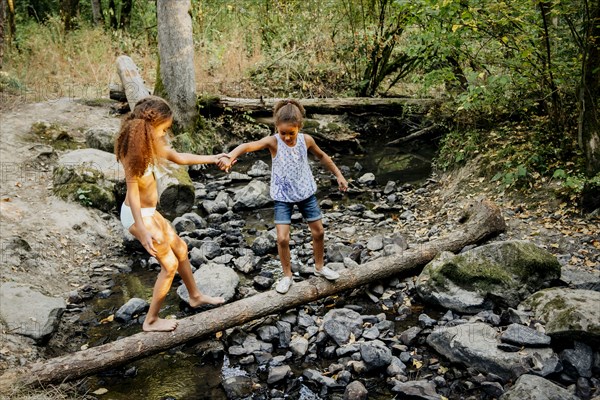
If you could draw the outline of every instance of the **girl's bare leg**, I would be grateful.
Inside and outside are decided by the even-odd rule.
[[[176,233],[171,225],[161,215],[163,226],[168,238],[172,252],[174,253],[178,260],[178,266],[177,270],[189,293],[189,303],[191,307],[198,307],[206,304],[215,305],[223,304],[226,301],[221,297],[213,297],[201,293],[194,279],[188,255],[188,249],[187,245]]]
[[[313,242],[313,250],[315,265],[316,270],[322,270],[324,263],[324,229],[321,220],[317,220],[309,223],[309,227],[311,231]]]
[[[292,277],[291,262],[291,258],[289,245],[290,239],[290,225],[284,224],[277,224],[276,227],[277,236],[278,252],[284,275],[288,277]]]
[[[173,331],[177,326],[177,320],[159,319],[159,312],[162,304],[171,286],[174,275],[178,267],[178,261],[169,244],[166,240],[165,235],[153,217],[145,217],[144,222],[145,226],[152,234],[155,240],[154,245],[157,251],[157,258],[161,266],[161,270],[154,286],[152,300],[145,320],[143,326],[143,331]],[[139,239],[135,226],[131,226],[130,232]]]

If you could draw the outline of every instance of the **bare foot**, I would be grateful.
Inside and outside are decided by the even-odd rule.
[[[224,298],[220,297],[212,297],[207,295],[201,294],[199,296],[195,297],[190,297],[189,303],[192,308],[196,308],[201,306],[204,305],[220,305],[224,303],[225,302]]]
[[[143,328],[144,331],[149,332],[173,331],[178,325],[178,321],[173,319],[163,319],[159,318],[151,323],[147,321],[149,320],[144,321]]]

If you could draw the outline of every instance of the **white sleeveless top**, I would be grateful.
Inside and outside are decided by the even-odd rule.
[[[273,200],[285,202],[298,202],[307,199],[316,192],[317,187],[308,161],[307,150],[304,134],[299,133],[297,137],[296,146],[290,147],[280,138],[279,134],[275,134],[277,141],[277,154],[272,160],[272,168],[270,194]]]

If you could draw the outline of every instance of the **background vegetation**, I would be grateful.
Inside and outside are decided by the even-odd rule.
[[[582,115],[582,93],[591,93],[592,106],[598,106],[598,62],[600,2],[587,0],[517,1],[445,0],[192,0],[198,94],[250,97],[403,96],[433,96],[445,99],[437,117],[449,132],[442,140],[437,166],[445,171],[475,159],[485,161],[481,174],[500,185],[527,190],[550,181],[561,182],[563,193],[574,198],[587,186],[599,181],[600,160],[591,157],[581,125],[591,119]],[[96,97],[106,95],[108,82],[117,81],[114,64],[116,56],[125,53],[134,59],[151,88],[156,80],[157,47],[156,2],[143,0],[23,0],[13,4],[13,0],[1,0],[3,7],[3,53],[0,80],[1,94],[37,101],[57,96]]]

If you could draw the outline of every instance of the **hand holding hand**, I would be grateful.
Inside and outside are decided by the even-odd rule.
[[[238,161],[236,160],[231,160],[231,159],[228,154],[223,153],[217,156],[218,157],[217,166],[222,170],[228,173],[233,165]]]

